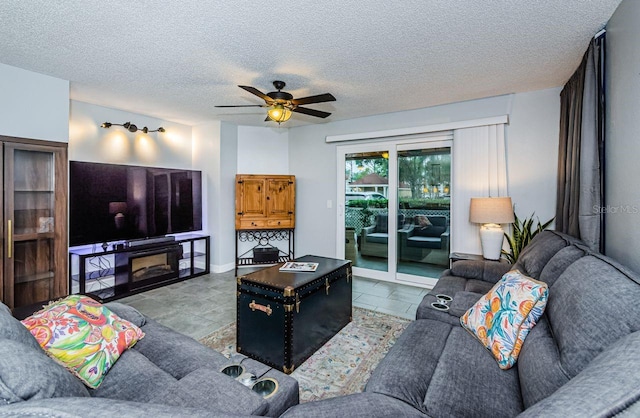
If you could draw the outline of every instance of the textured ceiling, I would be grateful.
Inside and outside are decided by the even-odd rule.
[[[593,35],[603,28],[621,0],[407,0],[399,2],[384,0],[348,0],[296,1],[281,3],[250,0],[195,1],[157,0],[3,0],[0,6],[0,62],[71,81],[71,98],[191,125],[217,119],[244,125],[266,126],[264,108],[217,109],[215,105],[260,104],[262,100],[238,88],[238,84],[253,86],[264,92],[273,91],[272,80],[285,80],[287,90],[296,97],[331,92],[338,101],[307,106],[334,113],[327,120],[295,114],[287,126],[319,123],[418,108],[489,96],[562,86],[576,68]]]

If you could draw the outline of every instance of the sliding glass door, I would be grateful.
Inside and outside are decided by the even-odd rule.
[[[398,252],[397,272],[410,276],[437,278],[449,265],[449,255],[451,176],[451,147],[426,148],[422,143],[417,149],[415,145],[405,146],[398,146],[397,159],[398,180],[396,184],[397,189],[398,221]],[[413,281],[416,277],[405,277],[408,281]]]
[[[451,143],[439,136],[420,141],[398,141],[338,147],[339,175],[338,188],[339,192],[338,215],[339,222],[337,247],[339,256],[352,260],[355,274],[390,281],[406,281],[426,285],[433,284],[434,280],[449,264],[449,235],[450,229],[449,214],[451,186]]]

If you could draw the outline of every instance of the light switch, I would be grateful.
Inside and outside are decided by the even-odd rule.
[[[332,200],[327,200],[327,208],[330,209],[332,208]]]

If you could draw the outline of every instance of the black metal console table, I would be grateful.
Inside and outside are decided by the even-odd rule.
[[[195,234],[184,234],[176,237],[174,241],[131,247],[122,247],[103,250],[94,246],[86,246],[69,249],[69,288],[71,293],[87,294],[102,301],[108,301],[202,275],[210,273],[210,236]],[[155,281],[144,275],[147,271],[153,273],[153,257],[166,257],[170,271],[157,271],[158,280]],[[151,260],[148,267],[139,262],[146,257]]]

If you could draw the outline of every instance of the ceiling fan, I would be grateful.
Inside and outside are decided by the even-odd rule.
[[[337,100],[332,94],[328,93],[294,99],[291,94],[282,90],[287,83],[277,80],[272,83],[278,91],[270,92],[265,94],[253,87],[240,85],[237,86],[263,99],[266,103],[262,105],[220,105],[215,107],[225,108],[238,107],[269,107],[265,121],[274,121],[279,124],[288,120],[291,116],[292,112],[300,113],[316,117],[323,118],[328,117],[331,113],[299,106],[304,105],[332,101]]]

